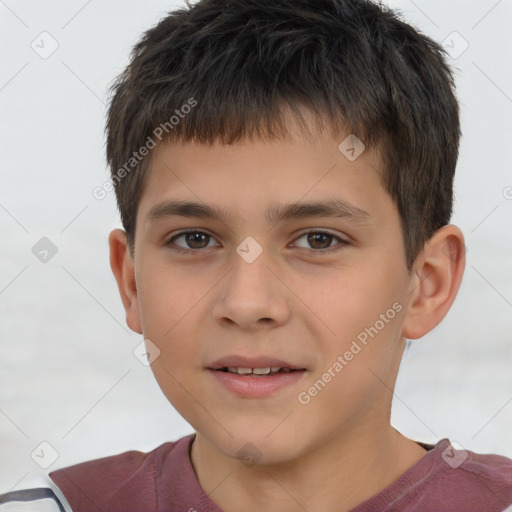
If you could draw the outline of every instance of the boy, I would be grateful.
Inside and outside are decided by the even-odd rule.
[[[392,394],[406,339],[419,339],[441,322],[456,297],[464,270],[464,238],[459,228],[448,224],[452,210],[452,184],[458,154],[459,118],[452,77],[438,45],[397,19],[389,9],[365,0],[204,0],[170,14],[146,34],[133,51],[131,63],[114,85],[107,121],[107,154],[124,229],[110,233],[110,259],[130,328],[145,337],[148,358],[158,383],[170,402],[195,429],[195,433],[145,454],[132,451],[50,472],[53,488],[13,492],[0,498],[10,510],[135,511],[333,511],[501,512],[512,509],[512,460],[496,455],[482,455],[454,449],[446,438],[431,446],[408,439],[389,425]]]

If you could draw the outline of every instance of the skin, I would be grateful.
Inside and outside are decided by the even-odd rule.
[[[199,483],[223,511],[347,511],[389,486],[424,455],[425,450],[390,426],[391,399],[406,339],[419,339],[443,320],[456,296],[465,267],[464,238],[457,226],[448,225],[435,232],[408,272],[398,210],[381,184],[379,155],[367,149],[352,163],[337,148],[346,135],[322,134],[306,140],[291,122],[288,138],[281,140],[246,140],[232,145],[165,142],[153,151],[151,167],[138,208],[134,252],[128,251],[124,230],[114,230],[110,235],[111,267],[116,278],[130,328],[155,344],[161,350],[151,367],[164,394],[197,433],[189,455]],[[301,381],[267,398],[238,397],[219,384],[205,367],[219,357],[232,354],[271,355],[307,369]],[[345,218],[311,217],[268,223],[263,212],[269,204],[328,200],[339,197],[370,213],[367,219],[357,224]],[[327,371],[365,328],[371,326],[397,302],[403,307],[306,406],[296,399]],[[231,217],[223,221],[175,216],[145,221],[150,208],[168,199],[190,200],[229,210]],[[264,249],[254,262],[248,263],[234,250],[249,235]],[[170,239],[189,227],[212,236],[187,243],[184,235],[173,242],[188,253],[175,252]],[[236,455],[248,441],[258,449],[258,464],[248,467]],[[310,241],[305,234],[326,230],[335,237]],[[326,253],[326,247],[341,249]]]

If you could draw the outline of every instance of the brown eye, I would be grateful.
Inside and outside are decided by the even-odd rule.
[[[305,233],[296,240],[295,245],[300,248],[306,250],[311,253],[330,253],[341,249],[350,243],[335,235],[321,231],[312,231],[314,232]],[[300,240],[304,240],[305,242],[299,243]],[[336,241],[339,243],[332,243]]]
[[[214,246],[209,243],[213,241],[213,237],[206,233],[198,231],[190,231],[186,232],[183,232],[173,237],[169,241],[166,245],[177,246],[173,248],[177,251],[191,251],[203,249]],[[176,242],[182,238],[182,242],[178,243]]]
[[[334,237],[331,235],[324,233],[314,233],[307,235],[307,239],[312,248],[317,249],[325,249],[329,247]]]
[[[207,247],[210,236],[206,234],[202,233],[188,233],[184,235],[184,237],[187,244],[190,248],[197,249]],[[206,240],[206,245],[205,243]]]

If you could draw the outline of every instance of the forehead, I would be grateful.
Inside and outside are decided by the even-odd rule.
[[[204,144],[193,141],[166,141],[153,150],[151,164],[140,203],[140,210],[145,222],[152,222],[170,216],[185,216],[231,222],[242,213],[258,216],[270,224],[295,218],[316,217],[339,217],[361,225],[367,224],[380,214],[378,205],[387,195],[382,183],[379,158],[375,151],[365,150],[354,160],[350,160],[340,149],[347,137],[329,135],[312,140],[297,136],[281,140],[253,139],[225,145],[218,141],[211,144]]]

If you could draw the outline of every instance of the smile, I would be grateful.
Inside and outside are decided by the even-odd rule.
[[[218,370],[219,371],[234,373],[240,375],[261,375],[259,376],[272,375],[278,373],[288,373],[297,370],[292,370],[291,368],[283,367],[276,367],[254,368],[232,367],[225,367]]]

